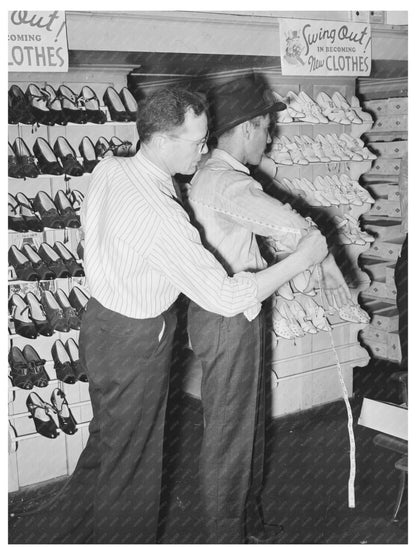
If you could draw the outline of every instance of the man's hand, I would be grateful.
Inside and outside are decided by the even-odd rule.
[[[343,306],[351,303],[351,294],[349,289],[339,268],[338,267],[332,254],[329,254],[322,262],[320,268],[320,278],[322,290],[329,305],[333,307],[335,306],[339,308]],[[308,290],[314,286],[319,287],[317,272],[313,272],[311,281],[308,287]]]
[[[276,177],[277,171],[277,166],[275,162],[269,157],[263,154],[263,155],[258,166],[257,165],[257,170],[259,170],[263,173],[269,177],[273,179]]]
[[[314,266],[324,260],[328,253],[327,243],[325,238],[318,229],[313,229],[302,237],[297,245],[296,252],[305,259],[307,263],[306,267]]]

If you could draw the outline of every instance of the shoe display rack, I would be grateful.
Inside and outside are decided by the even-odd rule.
[[[83,232],[79,219],[80,209],[93,169],[100,159],[109,155],[129,156],[135,154],[138,143],[130,92],[123,93],[126,77],[124,72],[113,76],[112,81],[97,72],[74,70],[69,73],[70,82],[59,82],[59,74],[40,75],[43,79],[9,82],[9,90],[13,88],[13,103],[12,118],[8,126],[9,154],[9,282],[9,487],[12,492],[20,487],[71,474],[88,438],[88,427],[92,414],[87,380],[79,364],[78,341],[82,309],[89,297],[88,288],[82,269],[83,247]],[[61,90],[75,93],[70,102],[52,98],[47,100],[44,92]],[[119,115],[127,101],[132,111]],[[22,109],[22,102],[28,102],[29,109]],[[23,99],[18,91],[25,91]],[[85,117],[90,108],[90,118]]]
[[[376,238],[370,249],[360,257],[360,265],[372,278],[371,286],[361,295],[361,302],[372,316],[371,324],[361,333],[361,340],[369,349],[373,357],[397,362],[401,362],[401,352],[399,336],[399,316],[396,301],[396,286],[394,278],[395,268],[405,237],[401,227],[401,214],[400,191],[398,185],[402,158],[408,149],[407,134],[408,102],[407,96],[402,96],[387,98],[373,98],[378,95],[376,87],[372,87],[372,99],[364,101],[363,105],[374,117],[374,125],[366,134],[371,149],[378,155],[378,159],[364,177],[366,186],[376,200],[370,211],[364,216],[364,227]],[[384,96],[382,87],[380,91],[380,97]]]

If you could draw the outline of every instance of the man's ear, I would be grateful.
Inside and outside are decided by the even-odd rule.
[[[152,137],[152,142],[154,146],[157,150],[161,150],[165,147],[168,140],[169,139],[165,136],[161,134],[157,134]]]
[[[252,131],[252,126],[251,122],[247,120],[241,124],[242,128],[243,137],[248,139],[251,137]]]

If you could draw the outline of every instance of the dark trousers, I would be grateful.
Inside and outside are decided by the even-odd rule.
[[[247,533],[246,524],[250,517],[245,513],[257,510],[263,481],[265,415],[264,408],[263,349],[263,320],[260,315],[250,323],[243,315],[227,318],[208,312],[191,302],[188,313],[188,330],[193,351],[200,360],[203,371],[201,391],[204,417],[204,433],[200,461],[200,470],[203,501],[208,532],[208,543],[243,543]]]
[[[52,543],[101,543],[105,544],[156,543],[161,483],[163,434],[172,342],[176,323],[176,315],[171,310],[155,318],[139,320],[126,317],[105,308],[93,298],[90,298],[82,323],[79,342],[81,363],[87,371],[93,414],[89,429],[89,439],[67,486],[55,505],[52,517],[56,534]],[[160,341],[158,337],[164,322],[166,326]]]

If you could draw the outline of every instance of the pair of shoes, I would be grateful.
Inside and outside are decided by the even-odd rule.
[[[280,182],[285,189],[305,199],[305,200],[309,205],[314,207],[321,206],[331,206],[331,202],[324,193],[320,190],[310,181],[306,178],[297,178],[295,177],[290,180],[287,178],[283,178]]]
[[[95,145],[95,153],[97,158],[101,159],[108,156],[115,156],[128,157],[133,155],[132,148],[132,143],[129,141],[124,141],[113,135],[109,142],[105,137],[101,136],[97,141]]]
[[[53,149],[47,140],[41,137],[37,138],[33,147],[33,151],[37,159],[40,170],[43,174],[60,175],[65,174],[76,177],[83,175],[84,171],[82,165],[78,162],[75,151],[66,138],[60,135],[55,141]]]
[[[103,101],[108,108],[111,116],[112,121],[122,122],[135,121],[137,114],[137,103],[134,97],[127,87],[122,88],[119,94],[112,86],[108,87],[103,96]]]
[[[362,121],[351,108],[347,103],[344,97],[339,92],[335,92],[331,98],[326,92],[322,91],[316,96],[316,101],[320,107],[323,114],[330,121],[345,125],[352,123],[362,123]]]
[[[8,124],[16,124],[20,123],[32,125],[36,123],[36,119],[32,112],[31,107],[26,96],[22,90],[18,85],[13,85],[9,88],[8,95]]]
[[[273,299],[273,309],[272,313],[273,329],[276,336],[288,339],[293,339],[304,336],[307,333],[314,334],[318,333],[318,329],[323,329],[322,324],[311,310],[311,306],[317,306],[315,302],[310,299],[311,303],[306,310],[298,300],[306,295],[297,295],[295,299],[289,300],[282,298],[280,294],[276,294]]]
[[[45,359],[41,359],[35,349],[30,345],[26,345],[23,349],[23,353],[16,345],[11,348],[9,353],[10,375],[12,379],[13,386],[23,389],[32,389],[34,386],[39,387],[46,387],[49,382],[49,377],[46,372],[44,365],[46,361]]]
[[[20,250],[14,245],[11,246],[8,253],[8,257],[9,265],[13,266],[18,279],[24,281],[52,280],[56,278],[55,272],[48,267],[40,257],[34,248],[29,244],[24,244]]]
[[[374,242],[375,238],[367,232],[360,229],[358,220],[347,214],[345,214],[343,218],[338,216],[334,217],[335,224],[338,231],[337,241],[341,244],[350,244],[363,245]]]
[[[59,190],[56,194],[54,200],[44,191],[39,191],[32,202],[32,206],[35,211],[39,213],[44,226],[55,229],[74,228],[79,228],[81,224],[80,219],[69,199],[63,191]]]
[[[33,419],[35,426],[37,432],[45,437],[54,438],[58,437],[58,430],[53,415],[57,416],[60,430],[69,435],[73,435],[77,431],[76,422],[70,409],[64,393],[60,388],[55,388],[51,395],[51,404],[44,401],[37,393],[33,392],[26,398],[26,405],[30,414],[29,418]]]
[[[44,225],[33,209],[31,202],[24,194],[19,192],[15,197],[8,192],[8,228],[19,233],[24,233],[29,231],[42,232],[44,228]]]
[[[8,173],[9,177],[20,178],[36,178],[40,172],[35,162],[35,158],[23,139],[21,137],[17,137],[12,145],[8,142]]]
[[[71,290],[69,294],[69,300],[71,305],[75,310],[78,317],[82,319],[84,313],[89,299],[89,294],[87,294],[85,290],[75,285]]]
[[[375,201],[368,191],[359,184],[358,181],[352,179],[346,174],[339,174],[341,175],[333,174],[331,180],[347,198],[353,197],[356,201],[350,203],[357,205],[361,205],[364,203],[374,204]]]
[[[328,119],[323,115],[319,105],[312,100],[303,90],[296,94],[294,91],[289,91],[284,100],[285,103],[299,114],[303,114],[303,116],[297,115],[296,120],[311,123],[328,123]]]
[[[35,339],[38,335],[51,336],[54,331],[48,320],[44,309],[40,301],[33,292],[28,292],[24,299],[20,294],[16,293],[12,294],[9,300],[9,311],[14,323],[16,333],[24,337],[31,339]]]
[[[79,348],[75,340],[71,338],[64,345],[61,340],[57,340],[52,347],[52,355],[54,362],[54,366],[58,380],[62,381],[69,384],[73,384],[78,380],[84,382],[88,382],[88,378],[80,363],[79,356]]]
[[[67,332],[71,329],[78,330],[80,329],[81,321],[75,308],[71,304],[69,298],[62,289],[58,289],[55,294],[48,290],[44,290],[41,295],[41,302],[48,320],[51,326],[54,331]]]

